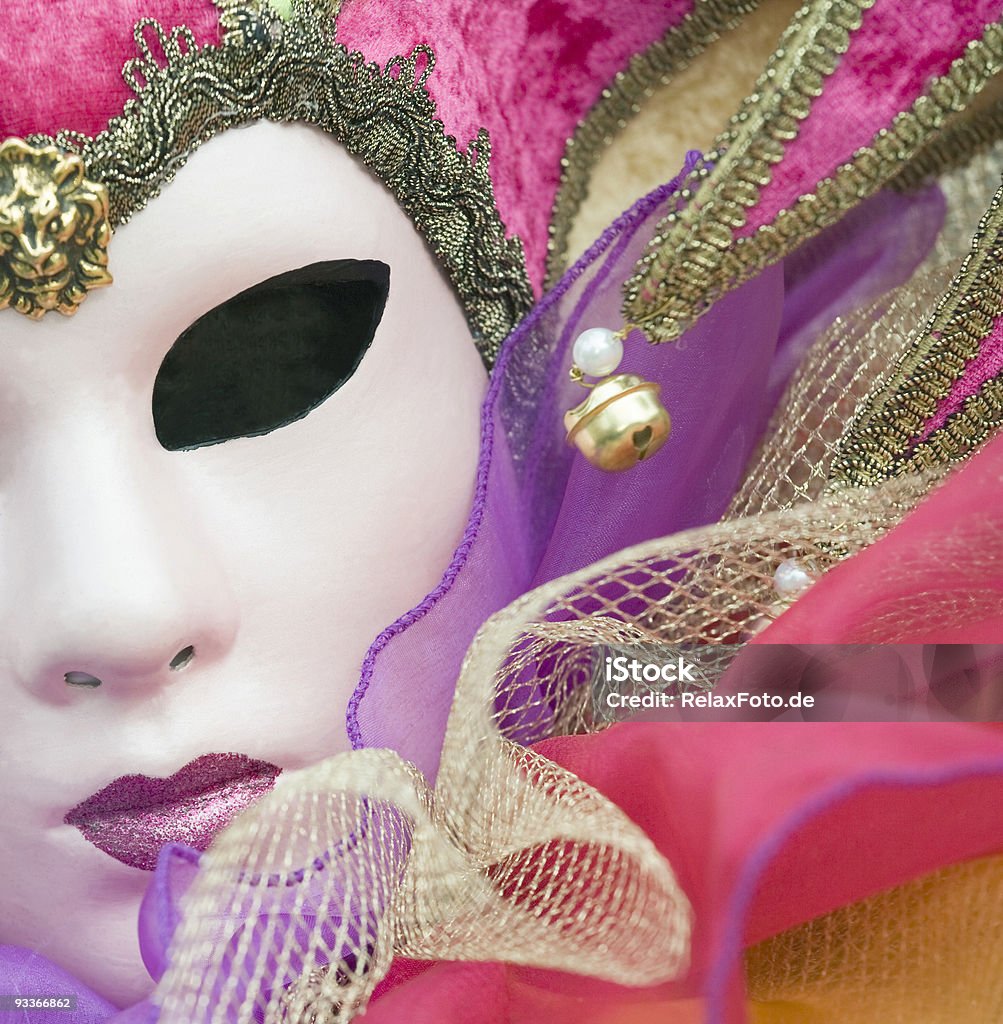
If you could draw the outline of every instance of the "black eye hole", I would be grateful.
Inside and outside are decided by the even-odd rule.
[[[190,449],[234,439],[265,434],[306,416],[351,378],[370,345],[382,317],[389,290],[390,268],[381,262],[345,260],[314,264],[274,277],[239,294],[203,315],[177,339],[160,366],[154,387],[152,409],[157,438],[168,451]]]

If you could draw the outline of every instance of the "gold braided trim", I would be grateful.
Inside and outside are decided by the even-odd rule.
[[[931,140],[903,170],[888,182],[888,187],[903,192],[915,190],[929,180],[943,175],[968,164],[974,156],[989,149],[1003,137],[1003,100],[999,100],[988,109],[966,112],[951,121],[940,135]]]
[[[736,239],[734,234],[746,222],[746,210],[754,206],[791,140],[795,138],[826,78],[833,73],[872,0],[821,0],[800,10],[785,34],[756,91],[751,94],[690,181],[681,194],[682,207],[666,217],[625,288],[624,319],[643,328],[652,342],[674,341],[722,295],[780,259],[882,187],[937,134],[951,114],[963,109],[1003,65],[1003,23],[994,23],[955,60],[947,73],[931,81],[926,93],[832,175],[819,182],[814,193],[803,196],[752,235]]]
[[[795,15],[752,92],[741,105],[703,163],[704,181],[690,194],[689,182],[684,183],[679,209],[664,220],[625,288],[624,310],[627,321],[643,325],[651,340],[671,340],[683,333],[692,319],[711,305],[715,282],[724,251],[733,244],[735,231],[746,223],[746,210],[758,203],[761,190],[772,178],[772,166],[781,161],[788,143],[798,136],[800,122],[808,116],[811,106],[849,46],[851,33],[860,27],[863,13],[875,0],[817,0],[802,7]]]
[[[914,468],[922,469],[926,467],[960,461],[990,438],[1003,424],[1003,378],[996,377],[986,383],[979,392],[965,400],[961,408],[947,420],[943,427],[934,432],[928,439],[915,447],[910,457],[902,462],[902,471],[909,472]]]
[[[997,191],[976,232],[971,250],[953,281],[893,369],[862,404],[840,446],[830,474],[830,488],[872,484],[896,474],[958,461],[980,444],[1003,422],[1003,390],[998,379],[988,383],[930,437],[914,447],[913,443],[976,355],[1003,311],[1003,187]]]
[[[579,122],[567,143],[561,162],[561,178],[553,208],[549,232],[546,277],[547,287],[552,286],[566,269],[568,242],[573,223],[589,193],[590,177],[603,149],[608,146],[640,109],[641,102],[651,96],[656,86],[668,84],[674,74],[684,69],[705,49],[735,27],[760,4],[761,0],[698,0],[682,21],[644,51],[632,57],[629,63],[602,92],[598,101]]]

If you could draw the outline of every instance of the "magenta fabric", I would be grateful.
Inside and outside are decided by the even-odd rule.
[[[880,0],[864,14],[861,27],[852,34],[849,49],[813,104],[808,118],[801,124],[798,136],[790,143],[738,235],[747,235],[775,218],[780,210],[793,204],[798,196],[814,191],[816,184],[852,156],[857,149],[869,144],[879,129],[887,126],[898,112],[912,105],[931,77],[944,74],[969,41],[980,36],[985,26],[1003,16],[1002,0],[925,0],[921,5],[903,0]]]
[[[395,961],[387,986],[378,993],[367,1014],[378,1024],[574,1024],[706,1024],[703,1000],[674,998],[669,1003],[659,989],[630,990],[588,982],[578,985],[575,977],[497,964],[464,963],[430,964]]]
[[[997,436],[887,535],[822,578],[757,639],[763,643],[849,643],[856,642],[997,643],[1003,636],[1003,534],[1000,527],[1003,504],[1003,436]]]
[[[997,805],[1003,790],[1003,733],[994,727],[950,724],[846,723],[823,725],[728,723],[721,724],[620,726],[590,741],[562,740],[543,746],[555,759],[613,798],[653,839],[674,866],[696,912],[691,974],[674,991],[680,995],[706,995],[709,1022],[737,1022],[745,1019],[735,995],[740,992],[740,958],[743,947],[847,903],[874,894],[945,865],[1003,850],[1003,820],[979,809]]]
[[[837,722],[993,722],[1003,719],[1003,631],[998,630],[994,641],[978,644],[867,643],[823,645],[797,640],[780,645],[764,642],[749,643],[740,651],[714,685],[715,699],[734,700],[730,710],[706,707],[675,708],[636,716],[634,720],[686,722],[719,722],[727,720],[797,723]],[[756,697],[789,698],[795,694],[810,698],[806,706],[778,707]]]
[[[637,724],[616,725],[603,734],[547,741],[536,748],[607,795],[644,829],[671,863],[696,912],[691,968],[682,981],[639,991],[551,972],[463,965],[440,965],[415,978],[413,968],[403,970],[366,1014],[371,1024],[507,1024],[511,1020],[612,1021],[616,1009],[627,1022],[629,1008],[662,1001],[665,1024],[744,1024],[745,1016],[741,955],[744,947],[832,910],[951,864],[1003,851],[1003,819],[984,809],[998,807],[1003,799],[1003,729],[963,724]],[[461,1002],[456,995],[475,977],[502,999]],[[506,1016],[512,1004],[531,1007],[542,1016]]]
[[[942,401],[934,415],[925,425],[919,440],[925,440],[936,430],[940,429],[952,415],[960,411],[967,399],[977,394],[987,382],[997,377],[1003,370],[1003,317],[999,317],[994,323],[991,331],[983,343],[978,354],[967,364],[963,376],[956,381],[947,397]]]

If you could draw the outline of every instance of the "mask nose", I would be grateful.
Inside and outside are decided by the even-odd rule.
[[[227,655],[236,633],[237,615],[225,576],[197,514],[197,494],[187,489],[182,455],[164,452],[152,437],[135,437],[136,427],[84,416],[64,426],[49,442],[38,446],[8,493],[4,528],[18,586],[9,637],[16,675],[44,699],[62,702],[76,689],[126,696],[149,692],[199,672]]]

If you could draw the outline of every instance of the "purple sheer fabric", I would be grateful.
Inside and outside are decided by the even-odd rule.
[[[673,436],[654,460],[625,475],[609,475],[590,467],[564,443],[563,412],[581,401],[583,391],[568,380],[573,340],[591,326],[618,326],[622,285],[674,193],[675,181],[648,196],[611,227],[511,336],[498,362],[483,411],[482,446],[475,499],[468,527],[453,561],[437,590],[377,638],[364,661],[361,680],[348,708],[348,733],[354,746],[392,747],[434,778],[454,684],[464,654],[477,629],[489,615],[532,587],[641,540],[712,520],[724,510],[753,447],[763,412],[767,374],[777,338],[783,301],[782,269],[775,267],[722,301],[675,346],[648,347],[637,333],[629,339],[622,369],[658,382],[674,423]]]
[[[102,1024],[113,1017],[115,1008],[66,972],[40,955],[18,947],[0,945],[0,994],[7,996],[76,996],[76,1012],[71,1012],[55,1009],[27,1010],[4,1013],[3,1019],[14,1024],[66,1024],[71,1021],[75,1024]]]
[[[785,261],[785,291],[784,312],[776,356],[769,374],[769,405],[772,409],[811,342],[836,318],[860,308],[907,281],[930,252],[944,223],[947,204],[938,186],[930,186],[916,194],[881,192],[854,209],[841,221],[801,247]]]
[[[179,844],[170,844],[161,849],[154,874],[141,905],[138,927],[141,957],[153,981],[159,981],[168,967],[168,948],[180,918],[180,901],[197,873],[201,854],[192,848]]]

